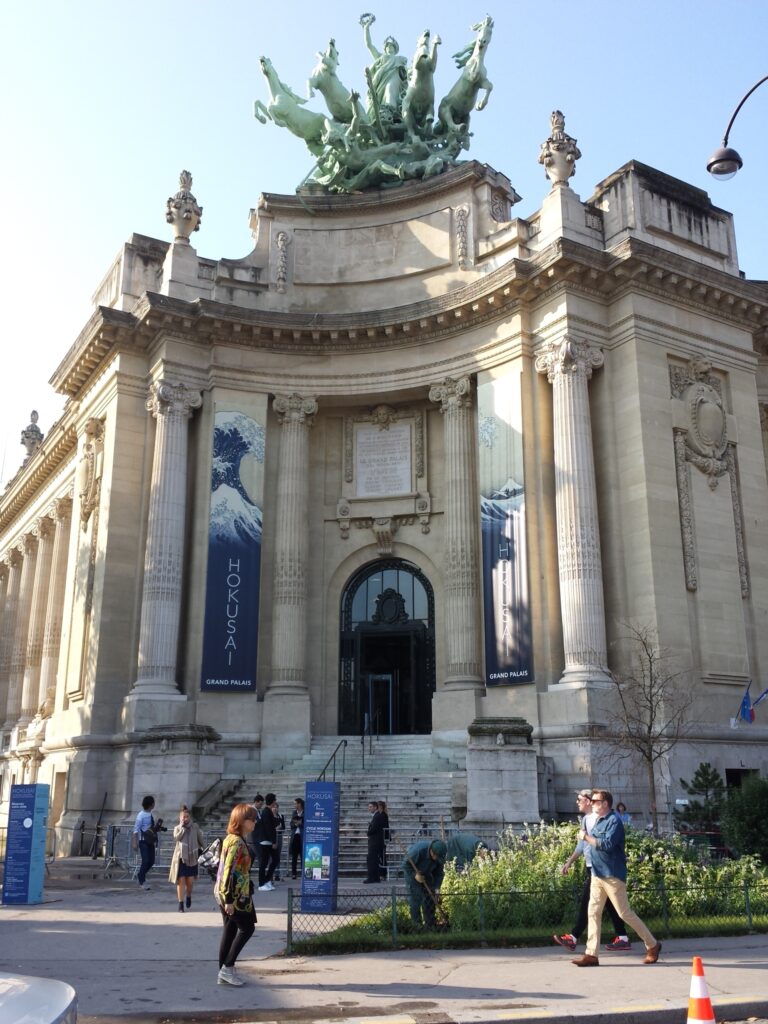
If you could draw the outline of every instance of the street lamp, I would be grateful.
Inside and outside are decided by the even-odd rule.
[[[762,78],[743,96],[733,113],[728,124],[721,147],[712,154],[707,163],[707,171],[720,180],[727,180],[732,178],[743,165],[743,161],[736,150],[728,146],[729,135],[734,122],[742,106],[752,93],[761,85],[768,80],[768,75]]]

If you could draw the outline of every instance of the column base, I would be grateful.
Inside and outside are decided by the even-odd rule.
[[[127,732],[144,731],[151,728],[164,725],[181,725],[188,724],[191,710],[187,696],[178,692],[171,693],[165,692],[161,694],[134,691],[124,698],[121,713],[121,728]]]
[[[432,699],[432,739],[433,749],[437,754],[463,763],[466,753],[468,737],[467,729],[479,712],[479,703],[484,693],[468,681],[466,686],[449,686],[447,681],[437,690]]]
[[[578,689],[584,688],[597,689],[610,689],[615,685],[613,679],[607,671],[596,666],[581,666],[565,670],[557,683],[549,685],[549,690]]]
[[[530,724],[521,718],[479,718],[470,724],[467,754],[467,814],[462,824],[478,827],[488,824],[537,822],[540,816],[538,784],[538,768],[536,750],[530,742],[533,729]]]
[[[268,689],[265,695],[263,705],[261,737],[261,769],[271,769],[280,767],[288,762],[309,752],[311,745],[311,705],[308,691],[298,692],[284,692]]]

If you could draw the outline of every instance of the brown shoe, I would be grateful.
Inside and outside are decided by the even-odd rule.
[[[573,964],[579,967],[595,967],[599,966],[599,961],[598,957],[584,953],[581,957],[572,960]]]
[[[658,942],[647,950],[643,962],[645,964],[653,964],[657,962],[662,948],[662,942]]]

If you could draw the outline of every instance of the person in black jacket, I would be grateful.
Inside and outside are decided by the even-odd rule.
[[[275,812],[276,798],[275,793],[268,793],[265,798],[265,805],[257,825],[259,837],[259,891],[271,891],[274,887],[272,879],[275,870],[277,847],[277,835],[276,831],[277,821]]]
[[[294,809],[290,821],[290,837],[289,851],[291,858],[291,864],[292,878],[297,879],[297,864],[302,855],[303,843],[304,817],[304,800],[301,798],[296,798],[294,802]]]
[[[364,880],[364,884],[378,883],[380,879],[380,862],[384,852],[384,837],[385,817],[379,809],[377,801],[371,800],[368,804],[368,810],[371,815],[367,830],[368,851],[367,856],[367,876]]]

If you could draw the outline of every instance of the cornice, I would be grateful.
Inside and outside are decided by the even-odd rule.
[[[5,492],[0,500],[0,532],[4,531],[28,505],[67,459],[75,453],[77,448],[77,434],[73,424],[62,424],[55,424],[29,462],[23,465],[7,486]]]
[[[188,301],[147,291],[129,313],[105,308],[98,309],[51,379],[58,390],[73,397],[79,394],[116,345],[145,351],[163,336],[177,336],[190,343],[208,346],[223,344],[290,354],[355,354],[437,342],[502,319],[526,304],[536,304],[556,289],[580,292],[600,301],[613,301],[628,291],[646,293],[736,324],[759,339],[768,334],[768,289],[763,282],[750,282],[631,237],[608,253],[568,239],[559,239],[527,260],[514,259],[460,289],[406,305],[379,310],[335,314],[288,312],[248,309],[206,299]]]

